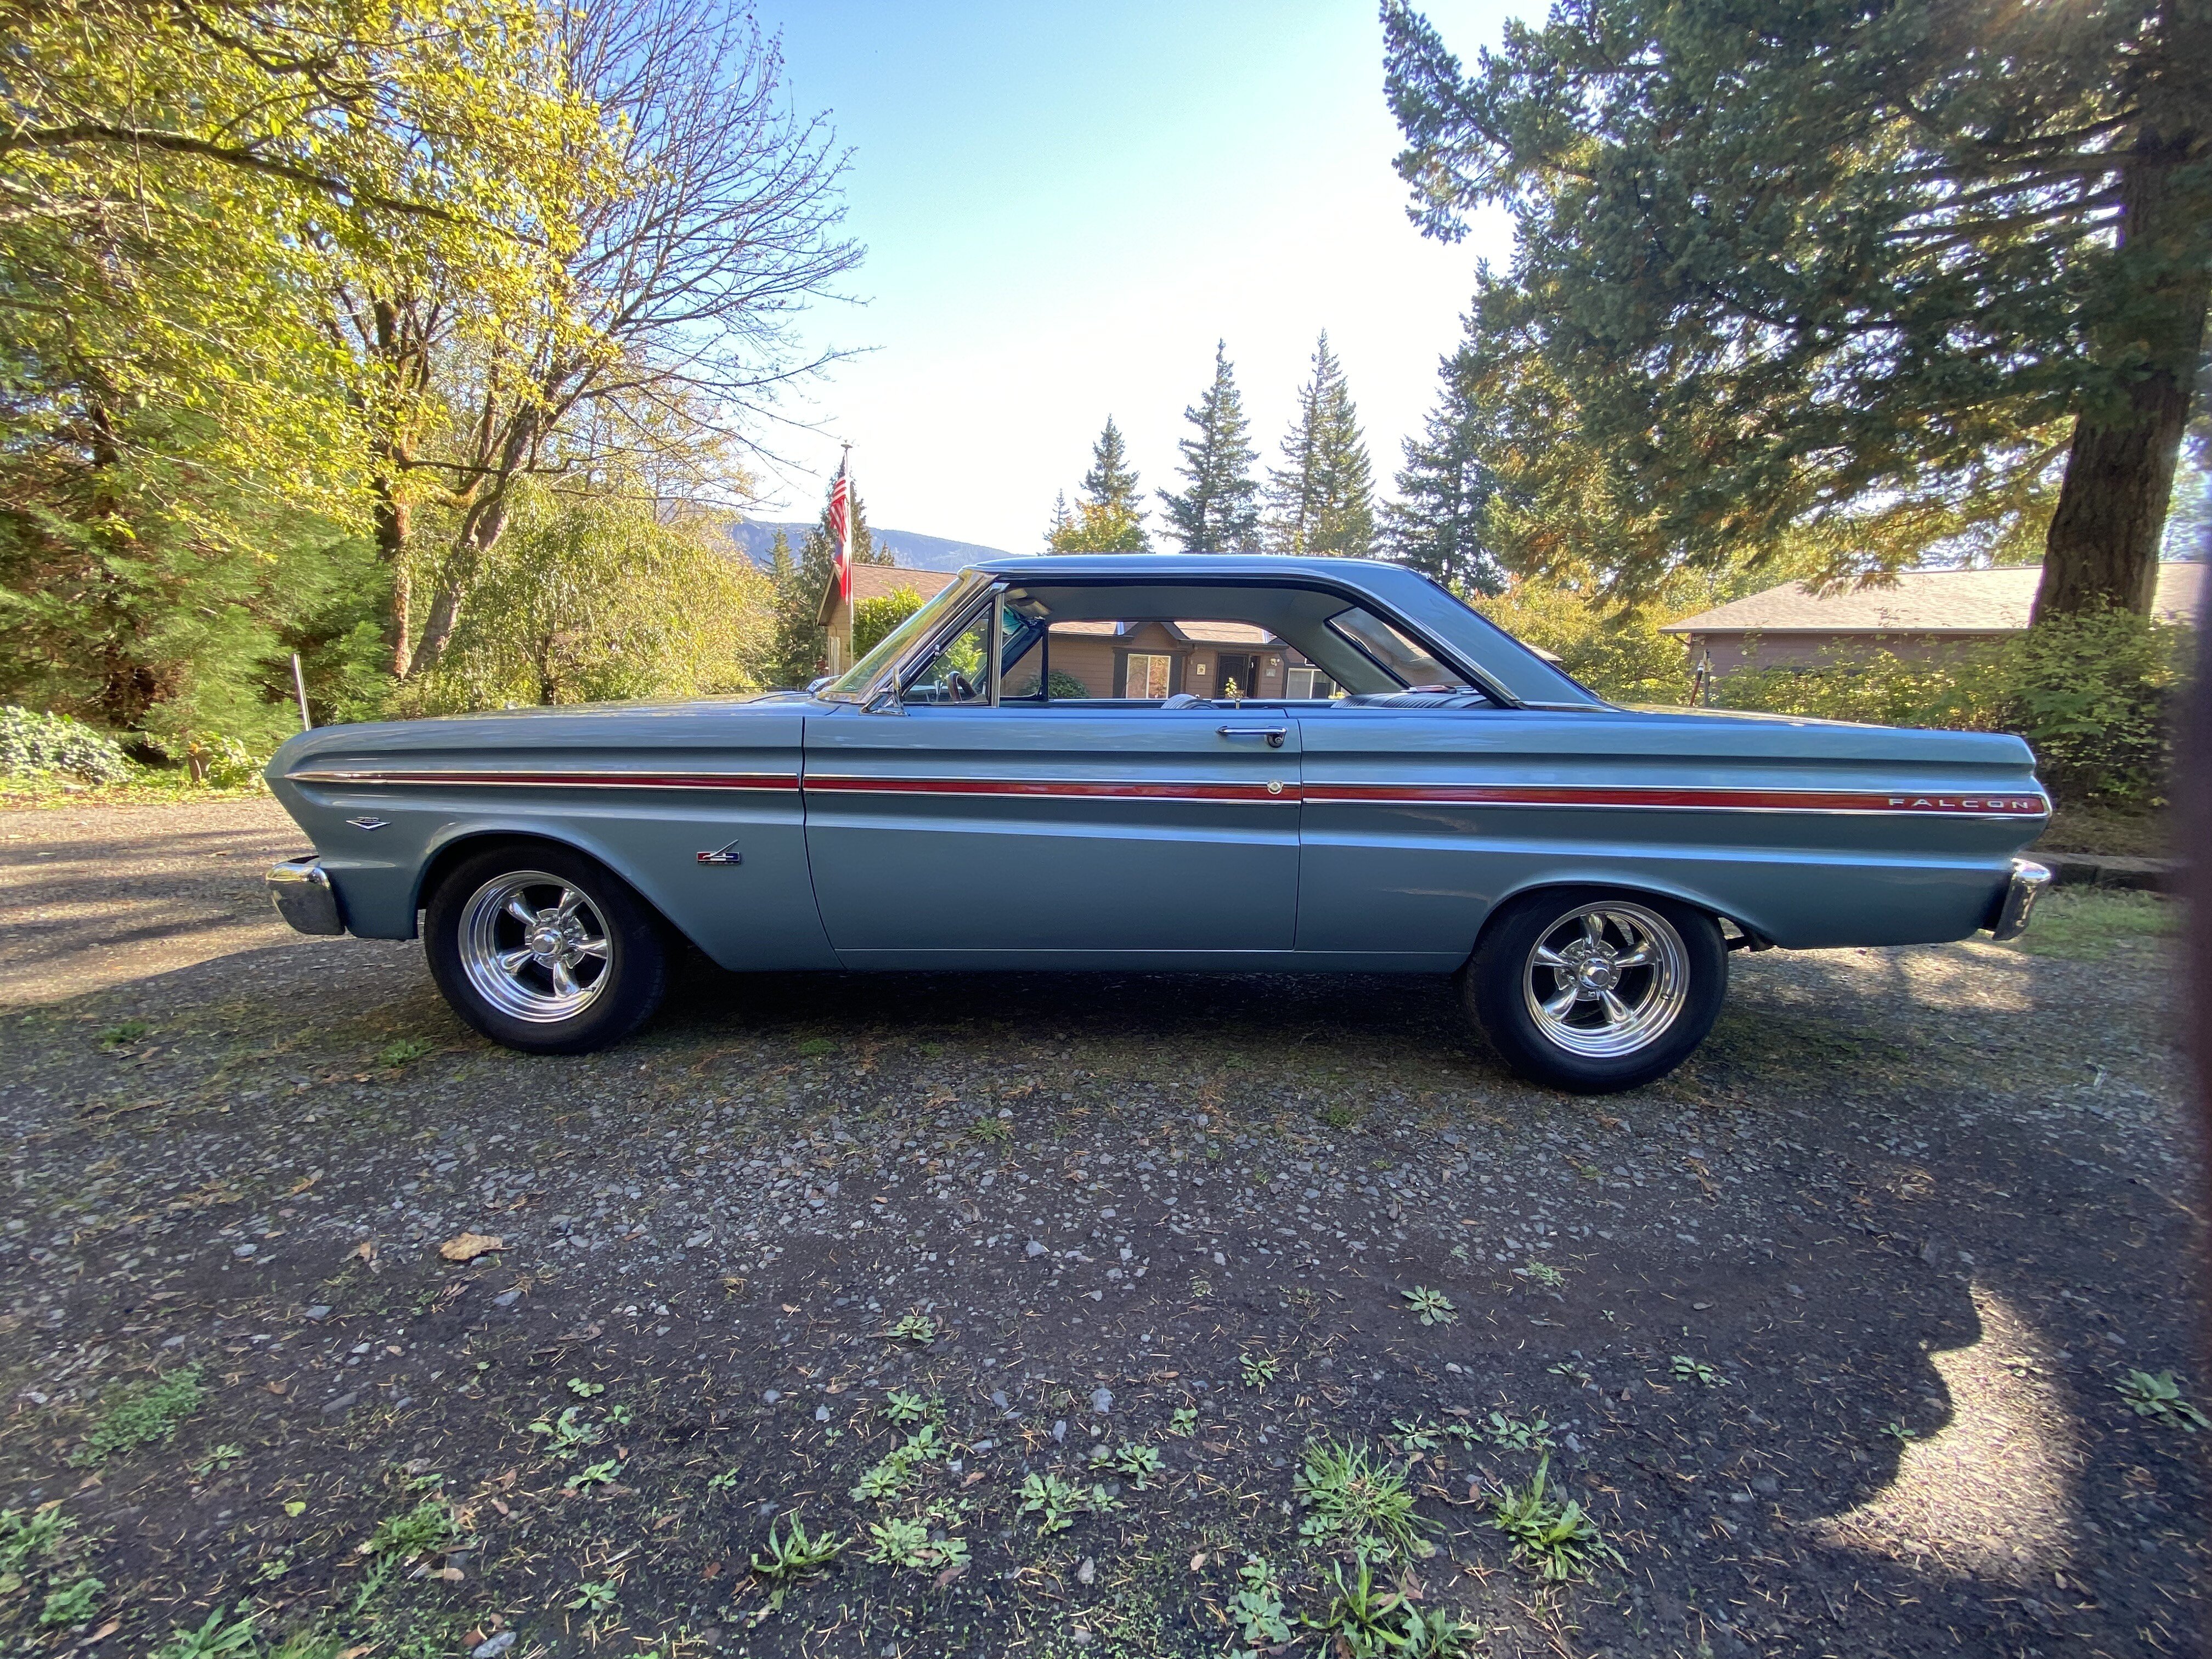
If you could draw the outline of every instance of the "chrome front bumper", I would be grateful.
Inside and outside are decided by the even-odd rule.
[[[2037,897],[2053,878],[2048,867],[2025,859],[2014,859],[2008,884],[1989,925],[1993,941],[2002,942],[2018,937],[2027,929]]]
[[[336,894],[318,856],[310,855],[281,861],[270,869],[265,879],[271,901],[279,915],[295,931],[308,935],[340,935],[345,931]]]

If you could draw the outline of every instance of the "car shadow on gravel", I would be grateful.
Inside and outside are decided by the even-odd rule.
[[[230,957],[9,1017],[0,1111],[15,1149],[0,1273],[9,1307],[0,1462],[19,1511],[55,1504],[76,1528],[0,1596],[0,1630],[57,1652],[113,1621],[102,1650],[143,1652],[212,1611],[395,1652],[463,1653],[515,1631],[514,1653],[1196,1655],[1228,1650],[1254,1554],[1269,1562],[1288,1616],[1326,1620],[1356,1545],[1300,1474],[1316,1442],[1360,1446],[1404,1485],[1437,1553],[1368,1547],[1397,1589],[1486,1626],[1488,1654],[2160,1653],[2196,1625],[2208,1539],[2204,1442],[2122,1399],[2130,1371],[2183,1373],[2197,1308],[2171,1041],[2156,1024],[2153,961],[2080,964],[1979,947],[1739,958],[1732,1005],[1705,1052],[1662,1085],[1601,1101],[1529,1090],[1497,1070],[1440,980],[1274,976],[731,975],[694,963],[641,1040],[577,1060],[518,1056],[482,1044],[434,999],[416,946],[307,941]],[[1493,1518],[1538,1473],[1602,1533],[1586,1578],[1547,1584]],[[191,1376],[199,1402],[132,1444],[93,1452],[152,1381]],[[769,1540],[794,1515],[847,1546],[817,1572],[777,1571]],[[39,1622],[85,1575],[101,1581],[81,1621]]]

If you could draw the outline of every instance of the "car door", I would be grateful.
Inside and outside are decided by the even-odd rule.
[[[1289,952],[1294,942],[1299,865],[1297,724],[1279,714],[1150,707],[1020,707],[951,702],[914,703],[897,714],[847,708],[808,718],[805,737],[806,841],[821,916],[840,957],[853,967],[1236,965]]]

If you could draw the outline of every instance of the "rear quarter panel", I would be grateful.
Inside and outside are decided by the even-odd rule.
[[[2048,810],[2024,742],[1999,735],[1630,710],[1554,712],[1502,709],[1427,712],[1340,708],[1304,719],[1304,820],[1298,951],[1419,951],[1463,957],[1497,904],[1539,886],[1587,883],[1673,896],[1723,915],[1784,946],[1906,945],[1962,938],[1981,926],[2017,852],[2043,830]]]

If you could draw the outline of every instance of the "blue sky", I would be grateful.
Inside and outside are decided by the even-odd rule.
[[[1088,5],[763,0],[762,23],[782,33],[795,105],[828,112],[852,155],[848,228],[870,251],[848,289],[866,304],[817,306],[803,326],[812,344],[870,349],[791,398],[788,410],[823,430],[764,434],[793,459],[758,517],[812,517],[841,439],[853,441],[854,471],[874,523],[1028,552],[1039,545],[1056,489],[1073,490],[1108,413],[1122,425],[1147,489],[1171,483],[1182,410],[1205,387],[1217,337],[1226,337],[1263,459],[1273,458],[1317,333],[1325,326],[1346,368],[1382,483],[1435,395],[1437,360],[1455,340],[1478,258],[1510,258],[1510,230],[1493,219],[1455,246],[1421,240],[1404,216],[1404,189],[1389,167],[1400,140],[1382,97],[1380,27],[1364,0]],[[1429,13],[1463,58],[1493,40],[1516,7],[1479,0],[1440,0]]]

